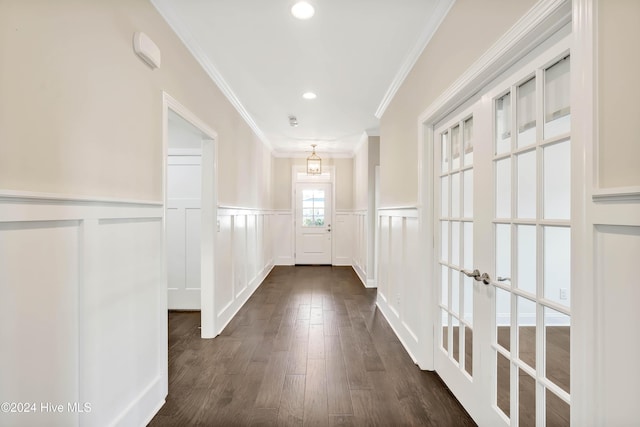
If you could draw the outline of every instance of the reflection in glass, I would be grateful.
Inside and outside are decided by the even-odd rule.
[[[455,316],[451,316],[452,324],[452,351],[454,360],[458,362],[460,361],[459,356],[460,341],[459,332],[460,328],[459,321]]]
[[[449,280],[448,273],[449,269],[445,266],[441,266],[441,303],[444,307],[448,307],[448,286]]]
[[[463,194],[464,192],[463,201],[463,217],[468,218],[473,217],[473,192],[474,184],[473,173],[473,169],[463,172]]]
[[[511,278],[511,225],[507,224],[497,224],[496,227],[496,277]],[[505,281],[504,284],[510,284],[510,281]]]
[[[518,357],[531,367],[535,369],[536,365],[536,303],[526,298],[517,297],[518,314],[517,318],[518,332]]]
[[[451,216],[454,218],[460,218],[460,202],[461,196],[460,177],[460,173],[456,173],[451,175]]]
[[[525,219],[536,219],[536,199],[537,195],[536,186],[536,150],[517,155],[517,179],[518,183],[517,204],[517,217]]]
[[[568,56],[545,70],[544,109],[544,135],[547,139],[570,131],[570,60]]]
[[[517,119],[518,133],[517,146],[520,148],[536,143],[536,109],[535,90],[536,82],[534,77],[528,81],[518,87],[517,94],[518,98],[517,109]]]
[[[511,311],[511,293],[500,288],[496,288],[496,331],[497,343],[508,351],[510,350]]]
[[[570,291],[571,277],[570,273],[571,261],[571,231],[569,227],[544,227],[544,296],[548,299],[565,306],[570,306]]]
[[[464,165],[471,165],[473,162],[473,116],[464,122],[464,134],[463,138],[464,152]]]
[[[469,325],[473,325],[473,287],[474,279],[463,275],[463,290],[464,294],[463,303],[464,305],[463,310],[464,314],[463,318]]]
[[[451,278],[451,312],[457,315],[459,314],[460,302],[460,292],[459,288],[460,280],[460,273],[455,270],[451,270],[452,275]]]
[[[470,375],[473,375],[473,333],[471,328],[465,325],[464,332],[465,356],[465,360],[464,360],[466,372]]]
[[[508,418],[510,414],[510,361],[499,352],[497,354],[497,384],[496,391],[497,389],[496,404]]]
[[[463,226],[463,238],[464,244],[463,248],[464,252],[463,267],[468,270],[473,270],[473,222],[465,222]]]
[[[442,346],[446,352],[448,352],[449,346],[449,327],[448,329],[449,316],[446,310],[442,310]]]
[[[496,134],[495,138],[496,146],[495,153],[500,154],[510,152],[511,148],[511,97],[509,92],[502,97],[496,100],[495,107],[495,124]]]
[[[545,219],[553,219],[570,220],[571,194],[571,162],[570,141],[565,141],[544,148],[544,195],[543,202]]]
[[[517,228],[517,287],[530,293],[536,296],[536,279],[537,275],[536,268],[537,249],[536,238],[536,226],[530,225],[518,225]]]
[[[449,176],[445,176],[441,178],[441,216],[445,218],[449,216]]]
[[[454,221],[451,224],[451,264],[456,266],[460,266],[460,222]]]
[[[545,307],[544,313],[545,335],[544,343],[545,347],[546,372],[545,377],[568,393],[570,392],[570,337],[571,329],[569,316],[549,308]]]
[[[546,406],[546,426],[561,427],[570,427],[570,406],[566,402],[549,390],[545,389]]]
[[[449,172],[449,152],[448,135],[445,131],[445,133],[441,134],[441,173],[445,173]]]
[[[534,379],[521,369],[519,369],[519,373],[518,380],[519,384],[518,389],[519,394],[518,407],[519,414],[518,418],[519,422],[519,427],[536,427],[536,383]]]
[[[495,163],[496,167],[496,175],[495,179],[496,191],[496,218],[511,218],[511,158],[507,158],[498,161]]]
[[[441,221],[441,248],[440,259],[448,263],[449,261],[449,221]]]
[[[461,146],[460,135],[460,129],[459,124],[451,129],[451,138],[452,160],[452,169],[457,169],[460,167],[461,149],[460,144]]]

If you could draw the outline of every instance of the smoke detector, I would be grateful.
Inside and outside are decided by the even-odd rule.
[[[298,125],[298,121],[296,117],[292,115],[289,115],[289,123],[291,127],[297,127]]]

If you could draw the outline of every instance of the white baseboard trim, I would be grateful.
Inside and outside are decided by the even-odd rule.
[[[352,267],[358,277],[364,286],[368,288],[367,283],[366,273],[357,265],[352,264]]]
[[[291,266],[295,265],[295,261],[293,257],[289,256],[281,256],[277,257],[274,263],[274,265],[279,266]]]
[[[223,323],[217,324],[215,336],[218,336],[226,327],[248,300],[255,292],[258,289],[265,279],[275,266],[274,264],[269,264],[263,268],[261,272],[254,281],[255,286],[249,287],[245,287],[242,292],[244,295],[240,297],[225,307],[225,308],[218,316],[218,321]],[[230,310],[230,315],[226,313]]]
[[[120,426],[134,426],[147,425],[164,405],[166,396],[164,390],[163,383],[163,377],[156,377],[140,394],[137,398],[133,400],[121,414],[113,421],[108,425],[113,427]],[[92,417],[89,412],[86,417]],[[148,407],[148,410],[143,409]]]
[[[377,288],[377,280],[373,279],[367,279],[367,282],[365,286],[368,288]]]
[[[416,356],[415,351],[410,344],[409,346],[405,337],[405,332],[411,336],[415,336],[412,332],[403,330],[404,326],[398,318],[399,326],[396,321],[397,317],[390,315],[395,312],[383,299],[377,298],[376,305],[385,318],[399,340],[415,364],[420,366],[419,360]],[[416,346],[419,344],[416,341]]]

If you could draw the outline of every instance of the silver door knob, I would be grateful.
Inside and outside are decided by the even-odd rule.
[[[479,281],[481,280],[485,285],[491,284],[490,283],[491,280],[489,275],[485,272],[480,277],[475,279]]]
[[[462,270],[462,271],[467,277],[471,277],[479,281],[480,279],[478,278],[482,275],[481,274],[478,269],[476,269],[471,272],[467,270]]]

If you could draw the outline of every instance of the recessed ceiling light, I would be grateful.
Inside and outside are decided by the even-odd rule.
[[[304,20],[311,18],[314,15],[315,11],[312,5],[305,1],[299,1],[291,8],[291,12],[293,16],[299,19]]]
[[[311,92],[307,92],[302,95],[304,99],[310,100],[315,99],[316,99],[317,95],[315,93]]]

